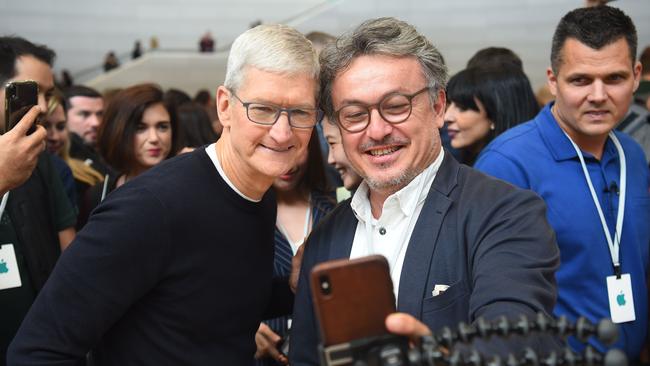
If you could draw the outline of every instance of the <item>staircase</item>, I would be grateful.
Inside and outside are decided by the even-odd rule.
[[[136,84],[149,82],[159,84],[163,89],[174,88],[182,90],[192,96],[200,89],[208,89],[213,95],[217,87],[224,82],[228,51],[224,51],[213,53],[200,53],[196,51],[172,51],[158,50],[143,54],[140,58],[124,63],[119,67],[83,82],[87,86],[94,88],[101,92],[117,88],[124,88]]]

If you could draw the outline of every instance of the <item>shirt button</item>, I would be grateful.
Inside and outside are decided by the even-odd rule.
[[[386,229],[383,227],[382,226],[379,230],[380,235],[385,235],[386,233]]]

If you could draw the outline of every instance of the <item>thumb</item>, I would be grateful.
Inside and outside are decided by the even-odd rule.
[[[389,332],[399,335],[407,336],[413,342],[417,342],[423,336],[432,334],[431,333],[430,329],[423,323],[419,321],[411,315],[403,313],[392,313],[386,319],[385,324]]]

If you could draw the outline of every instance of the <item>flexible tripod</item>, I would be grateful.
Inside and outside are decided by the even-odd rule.
[[[522,315],[516,321],[509,320],[504,316],[490,322],[480,318],[473,324],[460,323],[455,330],[445,327],[431,336],[422,337],[420,345],[409,349],[406,338],[390,335],[359,340],[322,349],[321,365],[332,366],[352,365],[357,366],[565,366],[594,366],[598,365],[609,366],[627,366],[627,358],[621,350],[611,349],[603,355],[588,344],[583,352],[577,353],[568,348],[540,355],[531,348],[526,346],[522,354],[509,353],[505,359],[499,356],[485,357],[470,345],[476,339],[488,340],[494,337],[506,338],[512,335],[527,337],[543,334],[548,334],[564,339],[572,335],[585,344],[589,338],[594,337],[607,346],[613,344],[617,337],[617,328],[609,319],[603,319],[595,325],[582,316],[573,324],[564,316],[554,319],[540,313],[533,320]],[[458,349],[461,344],[469,352],[462,352]]]

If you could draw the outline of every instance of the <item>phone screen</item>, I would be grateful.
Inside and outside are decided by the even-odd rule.
[[[36,82],[32,81],[22,81],[18,82],[11,82],[7,84],[5,92],[5,132],[11,130],[24,116],[32,107],[38,104],[38,86]],[[32,133],[35,129],[35,125],[33,125],[28,132],[28,134]]]

